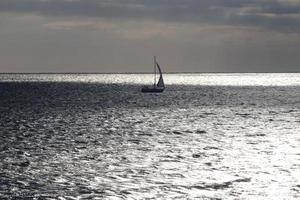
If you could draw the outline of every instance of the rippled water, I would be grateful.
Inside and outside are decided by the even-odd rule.
[[[13,75],[1,74],[0,82],[0,199],[168,199],[300,199],[300,74],[173,74],[165,76],[167,88],[163,94],[144,94],[140,92],[140,84],[152,81],[152,75]]]
[[[218,85],[229,86],[300,86],[300,73],[242,73],[244,74],[236,73],[227,73],[213,74],[207,73],[203,74],[197,73],[186,73],[184,74],[165,74],[164,76],[165,82],[171,85],[210,85],[214,86]],[[149,84],[153,83],[153,75],[147,74],[38,74],[0,74],[0,81],[13,82],[71,82],[92,83],[115,84]]]

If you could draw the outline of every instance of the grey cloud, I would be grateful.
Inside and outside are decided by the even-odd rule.
[[[21,12],[31,12],[43,15],[66,16],[75,16],[98,17],[113,19],[148,19],[180,23],[202,23],[228,25],[257,26],[273,29],[281,30],[300,31],[300,3],[290,3],[290,1],[254,0],[163,0],[0,0],[0,11]]]

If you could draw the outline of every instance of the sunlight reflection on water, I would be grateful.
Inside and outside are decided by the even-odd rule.
[[[185,85],[198,85],[243,86],[300,86],[300,73],[218,73],[202,73],[204,74],[198,73],[191,74],[185,73],[187,74],[164,74],[165,83],[168,85],[176,84]],[[64,82],[83,82],[98,83],[121,84],[151,84],[153,81],[153,75],[149,74],[13,74],[15,75],[7,74],[0,74],[0,81],[32,81],[30,82],[39,81]]]
[[[151,83],[153,77],[149,75],[112,74],[80,75],[0,75],[0,161],[0,199],[128,199],[300,199],[300,133],[300,111],[299,74],[166,74],[167,89],[162,94],[145,94],[140,92],[140,84]],[[103,83],[122,83],[120,84],[101,84]]]

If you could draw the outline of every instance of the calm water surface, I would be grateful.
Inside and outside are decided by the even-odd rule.
[[[67,74],[13,75],[1,74],[0,82],[0,199],[7,199],[296,199],[300,197],[300,74],[169,74],[165,76],[167,88],[163,94],[144,94],[140,92],[141,84],[149,84],[153,79],[152,75],[118,74],[87,74],[83,75]]]

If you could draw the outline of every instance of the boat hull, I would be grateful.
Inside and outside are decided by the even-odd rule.
[[[141,90],[141,92],[146,93],[160,93],[164,91],[164,88],[162,88],[154,87],[156,88],[152,87],[153,88],[149,87],[143,87]]]

